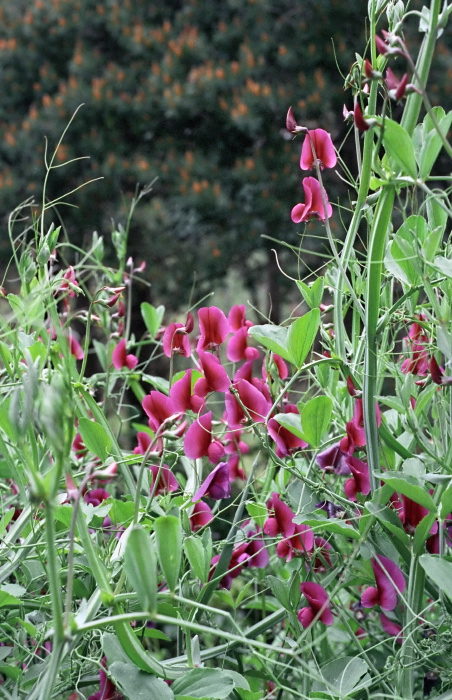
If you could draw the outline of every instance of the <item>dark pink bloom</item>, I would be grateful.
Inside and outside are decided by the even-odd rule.
[[[346,425],[346,437],[342,439],[339,445],[342,451],[351,454],[356,447],[362,447],[366,445],[366,438],[364,426],[363,406],[362,399],[358,398],[355,402],[353,417]],[[381,414],[378,404],[376,410],[377,425],[380,426],[381,422]]]
[[[197,396],[204,397],[210,392],[225,392],[229,388],[231,383],[227,373],[220,361],[215,355],[198,350],[200,367],[204,376],[197,380],[194,387],[194,392]]]
[[[78,340],[69,328],[68,339],[69,349],[71,354],[78,360],[82,360],[84,356],[84,351]]]
[[[443,368],[438,365],[436,358],[432,355],[429,362],[429,369],[431,377],[433,382],[439,385],[447,385],[452,384],[452,376],[446,376]]]
[[[290,133],[295,134],[302,132],[306,132],[307,129],[298,125],[295,119],[294,113],[292,107],[289,108],[286,119],[286,128]]]
[[[238,452],[242,454],[247,454],[250,448],[248,444],[242,440],[240,438],[242,431],[237,429],[238,430],[231,431],[224,434],[222,442],[225,446],[225,450],[226,454],[233,454],[234,452]]]
[[[245,407],[252,420],[260,423],[264,423],[272,405],[270,400],[257,388],[251,383],[244,379],[234,382],[233,386],[237,392],[241,402]],[[240,427],[241,423],[249,419],[233,394],[229,392],[225,394],[225,401],[227,420],[228,425],[232,428]]]
[[[192,513],[189,518],[191,530],[196,533],[200,529],[208,525],[213,519],[213,514],[210,506],[202,501],[199,501],[193,505]]]
[[[229,479],[229,469],[226,462],[221,462],[207,477],[193,496],[192,501],[193,502],[197,501],[203,497],[206,496],[214,500],[220,500],[224,498],[229,498],[231,491],[231,487]]]
[[[230,330],[229,324],[227,319],[223,312],[218,307],[203,307],[198,310],[198,315],[200,331],[200,338],[198,342],[197,350],[217,349],[225,340]]]
[[[272,496],[267,503],[267,507],[269,511],[269,518],[265,521],[263,529],[264,533],[269,536],[274,537],[279,534],[283,534],[285,538],[292,536],[295,531],[295,524],[292,522],[295,515],[286,503],[281,500],[278,493],[273,493]]]
[[[254,324],[252,322],[246,319],[246,309],[245,305],[235,305],[231,307],[231,308],[227,318],[231,332],[237,332],[241,327],[250,327]]]
[[[401,593],[405,590],[406,584],[403,574],[397,565],[388,558],[378,554],[377,557],[370,559],[376,582],[376,587],[370,587],[365,590],[361,597],[361,602],[364,608],[371,608],[379,604],[383,610],[393,610],[397,604],[397,594]]]
[[[388,89],[390,97],[396,100],[401,99],[405,94],[407,86],[408,80],[408,75],[405,73],[403,77],[399,80],[390,68],[387,68],[386,73],[386,82]]]
[[[332,208],[328,201],[325,190],[323,190],[326,204],[326,213],[323,205],[322,190],[318,181],[313,177],[305,177],[302,182],[305,199],[305,203],[300,203],[294,206],[291,213],[291,218],[294,223],[298,223],[306,221],[311,217],[316,216],[323,221],[332,216]]]
[[[319,535],[314,538],[314,560],[312,564],[314,571],[321,573],[323,573],[332,566],[330,555],[332,548],[329,542]]]
[[[107,676],[104,669],[106,668],[106,657],[103,657],[101,661],[101,666],[99,670],[99,684],[100,690],[88,698],[88,700],[121,700],[123,697],[121,693],[116,688],[112,681]]]
[[[243,326],[236,331],[228,341],[226,353],[228,360],[232,362],[238,362],[245,359],[247,356],[249,334],[248,333],[248,326]]]
[[[186,328],[182,323],[172,323],[165,329],[162,340],[162,345],[164,353],[167,357],[171,357],[174,354],[179,354],[186,357],[190,357],[191,351],[190,342]]]
[[[279,557],[285,559],[287,563],[294,557],[305,556],[312,551],[314,544],[314,533],[308,525],[304,524],[294,524],[294,534],[281,540],[276,547],[276,552]],[[264,527],[264,533],[265,531],[265,522]]]
[[[177,480],[167,465],[152,465],[148,468],[152,474],[152,484],[150,488],[150,492],[156,495],[169,493],[179,490],[179,485]],[[154,492],[154,482],[157,478],[157,484]]]
[[[346,457],[346,462],[352,473],[352,478],[347,480],[344,485],[344,492],[347,498],[352,501],[356,501],[356,497],[357,493],[361,493],[364,495],[368,495],[371,489],[368,464],[351,455]]]
[[[401,644],[403,640],[403,628],[397,623],[391,620],[382,612],[380,615],[380,621],[383,628],[385,632],[390,635],[396,637],[396,641]]]
[[[423,328],[418,322],[414,322],[410,327],[408,335],[403,340],[404,347],[406,348],[406,353],[411,355],[402,362],[401,369],[402,373],[412,373],[420,376],[424,376],[428,373],[429,367],[429,358],[426,345],[427,346],[430,341]],[[421,315],[420,320],[426,320]]]
[[[172,401],[175,412],[185,413],[188,409],[197,414],[202,408],[205,402],[203,398],[194,394],[192,390],[192,375],[193,371],[190,367],[184,374],[181,379],[177,380],[171,387],[169,394]]]
[[[347,453],[342,451],[339,443],[333,445],[317,455],[316,460],[319,467],[328,473],[333,472],[340,475],[350,474],[350,469],[348,466],[346,461]]]
[[[243,469],[240,465],[240,458],[238,454],[233,454],[235,455],[231,455],[227,462],[229,470],[229,478],[231,482],[236,481],[234,480],[239,479],[246,480],[246,475]]]
[[[109,498],[110,496],[109,492],[102,488],[97,488],[89,491],[85,493],[84,498],[85,503],[91,504],[95,507],[99,505],[105,500]]]
[[[142,406],[149,419],[149,426],[156,432],[164,422],[177,414],[172,399],[159,391],[152,391],[142,400]]]
[[[69,297],[75,297],[81,290],[76,278],[74,268],[70,265],[64,274],[58,291],[67,291]]]
[[[137,436],[138,445],[134,448],[133,453],[143,455],[147,452],[151,445],[153,439],[149,433],[142,431],[137,433],[136,438]],[[160,454],[163,450],[163,442],[161,438],[158,438],[154,443],[152,451],[148,454],[152,455],[156,455]]]
[[[400,507],[397,509],[399,517],[403,524],[405,531],[409,534],[414,534],[417,526],[430,512],[428,509],[413,501],[404,495],[401,495],[401,500]],[[435,534],[438,530],[438,523],[434,522],[430,531],[430,534]]]
[[[371,125],[371,120],[365,120],[360,104],[357,99],[355,102],[353,114],[354,118],[354,123],[356,127],[359,131],[365,131],[369,129]]]
[[[122,338],[116,346],[113,351],[112,356],[112,362],[114,367],[118,370],[123,369],[121,368],[126,367],[132,371],[136,366],[138,362],[138,358],[133,354],[127,354],[126,345],[126,339]]]
[[[316,618],[328,626],[333,623],[333,616],[330,607],[328,594],[322,586],[314,582],[303,582],[300,587],[302,593],[309,604],[309,607],[305,607],[299,610],[298,615],[298,619],[303,628],[309,627]]]
[[[234,548],[232,554],[228,567],[227,572],[218,585],[222,587],[229,589],[233,579],[240,575],[244,567],[249,568],[253,567],[264,568],[268,565],[269,557],[264,542],[260,536],[259,532],[251,531],[247,533],[247,539]],[[210,579],[215,576],[215,568],[220,558],[220,554],[211,559],[211,566]]]
[[[198,459],[208,455],[210,461],[215,465],[223,457],[225,452],[224,447],[220,441],[213,439],[212,428],[212,412],[210,411],[205,414],[197,418],[187,431],[184,438],[184,454],[191,459]]]
[[[283,457],[308,446],[308,444],[278,423],[273,417],[268,422],[267,426],[269,434],[276,444],[276,453],[278,457]],[[296,405],[292,404],[287,404],[285,407],[284,413],[290,413],[299,414],[299,411]]]
[[[337,158],[330,134],[322,129],[308,130],[305,137],[301,151],[300,166],[301,170],[311,170],[314,165],[315,157],[320,163],[320,168],[332,168],[336,166]]]
[[[276,366],[279,377],[281,380],[285,380],[288,376],[288,368],[286,362],[279,355],[272,353],[272,360]]]

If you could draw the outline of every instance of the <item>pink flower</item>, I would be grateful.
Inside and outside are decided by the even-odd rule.
[[[194,387],[194,393],[200,397],[204,397],[210,392],[226,392],[231,383],[227,373],[220,361],[215,355],[202,351],[198,349],[200,367],[204,376],[197,380]]]
[[[229,479],[229,469],[226,462],[221,462],[207,477],[193,496],[192,502],[199,501],[202,497],[206,496],[214,500],[219,500],[230,497],[231,487]]]
[[[412,356],[403,361],[401,367],[402,373],[412,373],[420,376],[424,376],[428,373],[429,365],[429,358],[426,346],[430,341],[423,328],[418,322],[414,322],[410,327],[408,336],[402,339],[407,352]],[[425,320],[425,317],[420,317],[420,320]]]
[[[301,151],[300,168],[303,170],[310,170],[314,167],[315,158],[320,162],[320,168],[334,168],[337,162],[337,158],[330,134],[322,129],[309,130],[305,137]],[[315,156],[313,152],[315,150]]]
[[[243,378],[232,384],[239,396],[241,402],[247,410],[252,420],[263,424],[271,407],[271,401],[253,384]],[[240,427],[241,423],[249,418],[248,417],[233,394],[229,392],[225,394],[225,400],[227,419],[228,425],[232,428]]]
[[[378,557],[370,559],[376,582],[376,587],[370,587],[366,589],[362,595],[361,600],[363,607],[367,608],[371,608],[379,604],[383,610],[393,610],[397,604],[397,594],[401,593],[405,590],[406,584],[403,574],[397,565],[389,559],[381,555],[376,555]]]
[[[292,536],[295,531],[295,524],[292,522],[295,515],[286,503],[281,500],[278,493],[273,493],[267,504],[270,515],[267,519],[264,524],[263,530],[265,534],[274,537],[279,534],[283,534],[285,538]]]
[[[329,606],[329,598],[327,593],[321,585],[314,582],[303,582],[300,587],[301,591],[309,603],[309,607],[305,607],[299,610],[297,617],[303,628],[309,627],[316,618],[328,626],[333,623],[333,616]]]
[[[84,498],[85,503],[91,504],[95,507],[101,504],[102,502],[110,497],[110,493],[102,488],[97,488],[89,491],[85,493]]]
[[[58,291],[68,291],[68,296],[72,298],[81,291],[81,289],[77,281],[75,274],[74,268],[70,265],[64,274]]]
[[[186,328],[182,323],[172,323],[165,329],[162,340],[162,345],[164,353],[168,358],[175,354],[179,354],[186,357],[190,357],[191,352],[190,343]]]
[[[224,314],[218,307],[212,307],[203,307],[198,310],[198,315],[200,331],[201,335],[197,346],[197,350],[217,349],[224,341],[230,330],[229,323]]]
[[[307,524],[294,524],[294,534],[289,537],[283,539],[276,545],[276,552],[279,557],[285,559],[287,563],[294,557],[305,556],[312,551],[314,544],[314,532]],[[265,531],[265,523],[264,525],[264,533]]]
[[[316,460],[319,467],[328,473],[333,472],[340,475],[348,474],[350,473],[350,469],[346,461],[347,453],[342,451],[339,443],[337,443],[317,454]]]
[[[135,368],[138,362],[138,358],[132,354],[127,354],[126,347],[126,339],[122,338],[116,346],[113,351],[112,356],[112,362],[114,367],[118,370],[124,367],[126,367],[131,370]]]
[[[79,360],[83,359],[84,355],[83,349],[78,340],[69,328],[68,341],[70,352],[75,358],[75,359]]]
[[[250,327],[254,324],[252,322],[246,319],[246,309],[245,305],[233,305],[230,310],[227,318],[231,332],[237,332],[241,327]]]
[[[302,182],[305,198],[305,204],[300,203],[294,206],[291,213],[291,218],[294,223],[298,223],[306,221],[311,217],[316,216],[323,221],[332,216],[332,208],[328,201],[325,190],[323,190],[327,208],[325,213],[322,196],[322,191],[319,182],[313,177],[305,177]]]
[[[234,548],[232,554],[226,573],[219,583],[220,586],[229,589],[233,579],[240,575],[243,568],[252,568],[250,567],[265,568],[269,562],[269,557],[263,540],[258,532],[250,531],[246,533],[247,539]],[[211,570],[209,580],[215,576],[215,569],[221,555],[217,555],[211,559]]]
[[[403,640],[403,628],[397,623],[391,620],[382,612],[380,615],[380,621],[383,628],[385,632],[390,635],[396,637],[396,641],[401,644]]]
[[[196,532],[200,529],[208,525],[213,519],[213,514],[210,506],[202,501],[199,501],[193,505],[193,509],[189,518],[190,522],[190,527],[192,532]]]
[[[142,402],[142,406],[149,419],[149,426],[156,432],[162,424],[177,413],[175,410],[172,399],[159,391],[151,391],[149,395],[145,396]]]
[[[167,465],[151,465],[149,469],[152,475],[152,484],[150,488],[150,492],[156,495],[170,493],[179,490],[179,485],[175,477]],[[154,483],[157,478],[158,480],[154,491]]]
[[[181,379],[177,380],[171,387],[169,395],[173,403],[173,407],[175,412],[185,413],[188,409],[197,414],[202,408],[205,402],[203,397],[197,396],[192,392],[192,374],[193,370],[190,367],[184,374]]]
[[[224,447],[219,440],[213,440],[212,429],[212,412],[210,411],[198,417],[186,432],[184,439],[184,452],[187,457],[191,459],[198,459],[207,455],[212,463],[215,464],[223,457],[225,452]]]
[[[283,457],[308,446],[308,444],[278,423],[273,417],[268,422],[267,428],[269,434],[276,444],[276,453],[278,457]],[[290,413],[299,414],[299,411],[296,405],[292,404],[285,405],[284,413]]]
[[[344,485],[344,492],[347,498],[352,501],[356,501],[356,497],[357,493],[361,493],[364,495],[368,495],[371,489],[368,464],[351,455],[346,457],[346,462],[352,473],[352,478],[347,480]]]

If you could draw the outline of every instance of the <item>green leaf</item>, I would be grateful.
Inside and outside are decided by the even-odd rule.
[[[392,167],[397,171],[402,171],[402,175],[407,175],[415,179],[417,178],[417,168],[413,143],[407,131],[398,123],[386,117],[382,123],[384,129],[383,134],[383,144]]]
[[[442,520],[446,519],[448,515],[452,512],[452,484],[450,484],[443,493],[441,497],[441,502],[440,517]]]
[[[437,131],[429,114],[424,117],[423,123],[416,126],[413,136],[413,142],[415,155],[419,168],[419,176],[423,181],[428,177],[443,145],[441,138]],[[434,107],[432,111],[435,118],[444,137],[446,137],[449,129],[452,123],[452,111],[446,114],[442,107]]]
[[[420,480],[412,476],[399,472],[394,472],[390,473],[379,473],[375,475],[400,493],[406,496],[415,502],[423,506],[432,512],[436,512],[436,506],[426,487],[422,485]]]
[[[367,673],[369,667],[363,658],[346,656],[342,658],[333,660],[321,668],[321,673],[325,682],[315,681],[312,687],[312,691],[317,692],[325,692],[329,698],[332,693],[334,697],[345,698],[356,691],[365,687],[372,681]]]
[[[151,338],[154,339],[161,325],[161,324],[165,310],[165,306],[160,306],[156,308],[147,302],[143,302],[140,307],[141,313],[145,324]]]
[[[8,592],[4,590],[0,590],[0,608],[6,606],[20,606],[21,602],[19,599],[12,595]]]
[[[436,513],[430,513],[423,518],[417,526],[415,532],[413,540],[413,553],[416,557],[422,550],[424,544],[429,537],[431,529],[436,520]]]
[[[182,531],[180,521],[178,517],[171,515],[161,516],[155,520],[154,527],[157,550],[161,568],[169,588],[173,592],[175,591],[179,581],[179,577],[182,555]]]
[[[274,418],[278,423],[300,439],[305,439],[301,424],[301,418],[299,414],[293,413],[283,413],[275,415]]]
[[[186,673],[182,678],[176,680],[171,687],[175,695],[182,695],[200,699],[208,698],[214,700],[228,698],[235,685],[233,678],[226,673],[218,669],[202,668],[196,668]]]
[[[129,580],[137,594],[139,602],[143,610],[154,612],[157,604],[157,565],[154,547],[149,535],[141,524],[134,524],[131,528],[127,536],[126,545],[124,555],[124,564],[126,573]]]
[[[400,519],[394,509],[384,506],[377,502],[371,501],[365,502],[365,508],[370,514],[374,516],[382,523],[386,530],[390,532],[407,547],[410,545],[410,538],[404,530]]]
[[[290,360],[297,368],[301,367],[313,344],[320,324],[320,310],[315,308],[293,322],[289,328],[287,336],[287,347],[292,359]]]
[[[293,522],[297,524],[306,524],[314,530],[314,532],[328,532],[341,535],[358,540],[360,536],[359,532],[352,526],[339,519],[322,517],[314,514],[309,514],[308,516],[298,515],[293,518]]]
[[[111,454],[112,442],[106,430],[101,424],[84,417],[79,419],[79,430],[83,441],[87,449],[101,459],[101,461],[105,461]]]
[[[161,679],[140,670],[134,665],[119,661],[115,661],[109,668],[109,673],[125,695],[130,700],[174,700],[174,695],[173,690]]]
[[[452,562],[446,560],[436,555],[424,554],[419,557],[419,562],[428,576],[449,599],[452,600]]]
[[[439,273],[449,278],[452,278],[452,260],[441,256],[437,256],[434,260],[434,264]]]
[[[268,517],[268,512],[267,508],[264,504],[256,503],[252,501],[246,502],[246,508],[249,515],[254,521],[258,525],[263,528],[265,521]]]
[[[11,521],[15,513],[15,509],[13,508],[9,508],[2,517],[0,521],[0,536],[2,536],[6,530],[6,529]]]
[[[248,332],[251,337],[266,348],[270,350],[288,361],[292,362],[292,358],[290,353],[287,348],[287,343],[288,329],[280,326],[269,324],[263,325],[255,325],[249,328]]]
[[[304,299],[308,305],[311,309],[319,307],[322,300],[324,289],[324,277],[318,277],[313,284],[309,286],[301,281],[297,281],[296,283]]]
[[[273,594],[276,598],[282,607],[283,607],[287,610],[293,610],[290,600],[289,589],[288,582],[274,576],[268,575],[267,580],[269,586]]]
[[[210,559],[207,561],[205,554],[207,554],[205,548],[200,538],[193,536],[191,536],[184,539],[184,548],[185,554],[189,562],[191,568],[194,574],[203,584],[207,582],[210,568]]]
[[[318,396],[308,401],[301,409],[301,420],[303,439],[311,446],[317,448],[320,446],[322,437],[330,426],[332,413],[332,400],[326,396]]]

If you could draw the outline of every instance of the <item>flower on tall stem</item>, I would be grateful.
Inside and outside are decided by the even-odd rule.
[[[322,197],[322,188],[319,182],[313,177],[305,177],[302,182],[305,199],[305,203],[300,203],[294,206],[291,213],[291,218],[294,223],[298,223],[306,221],[311,218],[316,216],[323,221],[332,216],[332,206],[328,202],[328,198],[324,188]],[[326,206],[326,212],[324,205],[324,199]]]
[[[317,129],[313,130],[309,130],[306,135],[302,147],[300,161],[300,168],[303,170],[312,170],[317,160],[321,168],[332,168],[336,166],[337,158],[331,136],[328,132],[322,129]]]

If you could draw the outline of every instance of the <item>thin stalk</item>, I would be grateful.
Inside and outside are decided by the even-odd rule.
[[[400,654],[400,670],[397,681],[398,691],[400,695],[405,700],[411,700],[413,697],[414,685],[414,673],[416,669],[416,661],[417,657],[416,648],[414,637],[419,627],[419,614],[422,608],[422,603],[424,591],[425,577],[424,569],[419,565],[419,556],[412,556],[408,581],[407,603],[405,607],[402,646]]]
[[[383,188],[376,209],[370,236],[367,264],[367,271],[365,333],[366,342],[365,347],[365,364],[363,388],[363,409],[370,481],[372,494],[378,487],[378,481],[374,474],[380,469],[378,442],[378,431],[376,415],[377,374],[378,366],[377,329],[380,312],[380,301],[383,258],[388,229],[391,219],[395,194],[395,187],[389,184]]]

